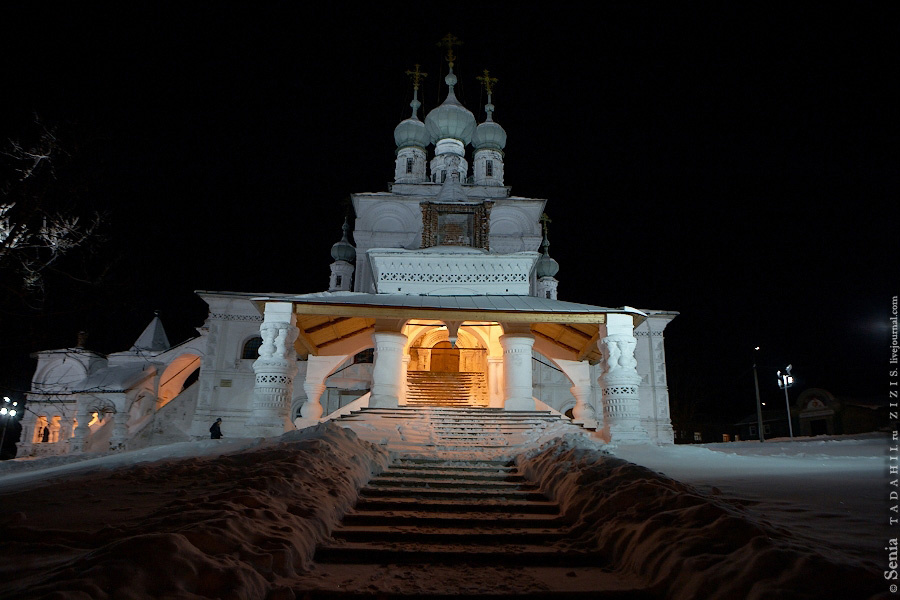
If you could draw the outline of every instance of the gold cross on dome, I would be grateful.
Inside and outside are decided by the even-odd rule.
[[[542,214],[539,220],[542,224],[544,235],[546,235],[548,228],[548,224],[552,222],[552,221],[546,213],[542,213]]]
[[[428,74],[420,71],[420,65],[417,63],[414,68],[414,70],[408,70],[404,73],[412,78],[414,90],[418,90],[422,79],[424,79]]]
[[[493,77],[489,77],[489,71],[484,68],[482,76],[477,76],[476,79],[481,82],[485,89],[488,95],[492,94],[492,91],[494,84],[498,83],[498,79]]]
[[[451,69],[456,58],[453,52],[453,47],[454,45],[458,46],[464,43],[448,32],[437,45],[439,47],[447,47],[447,55],[446,59],[450,64]]]

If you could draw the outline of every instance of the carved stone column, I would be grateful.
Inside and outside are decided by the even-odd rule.
[[[642,380],[636,370],[637,362],[634,356],[636,340],[633,334],[632,315],[624,314],[608,314],[607,319],[607,337],[602,338],[599,346],[605,358],[604,372],[601,378],[605,424],[609,429],[611,443],[649,442],[649,436],[641,424],[638,388]]]
[[[128,414],[124,412],[116,412],[113,416],[113,430],[109,442],[109,449],[113,451],[126,450],[127,437],[128,431],[127,420]]]
[[[263,341],[259,351],[260,357],[252,364],[256,376],[253,394],[252,414],[246,424],[250,434],[256,436],[273,436],[280,435],[290,428],[289,413],[293,387],[293,378],[299,372],[293,344],[298,335],[292,303],[280,302],[267,302],[263,322],[260,327],[260,333]]]
[[[399,406],[399,399],[402,394],[404,383],[403,358],[407,337],[403,333],[392,331],[377,331],[372,334],[374,342],[374,354],[373,379],[369,407],[379,407],[394,408]]]
[[[315,424],[322,416],[324,410],[320,400],[322,395],[326,389],[326,379],[335,369],[349,357],[342,355],[337,356],[309,356],[307,363],[306,375],[303,385],[308,400],[300,408],[301,420],[297,425],[301,428]]]
[[[504,410],[536,410],[533,395],[532,372],[531,364],[534,336],[529,333],[513,333],[500,336],[499,340],[503,350],[504,390]]]
[[[591,402],[591,383],[590,366],[588,362],[558,359],[554,361],[572,383],[570,390],[577,402],[573,410],[573,416],[575,420],[583,422],[592,426],[596,426],[597,417],[595,409]]]

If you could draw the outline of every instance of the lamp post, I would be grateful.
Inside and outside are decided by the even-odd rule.
[[[760,442],[765,442],[763,427],[763,420],[759,387],[757,369],[757,353],[761,348],[758,346],[754,348],[753,359],[753,369],[755,389],[757,407],[758,429],[758,434]]]
[[[2,406],[0,406],[0,415],[3,419],[3,424],[2,435],[0,435],[0,454],[2,454],[3,443],[5,442],[5,435],[9,419],[15,417],[17,413],[17,408],[18,403],[17,401],[13,401],[8,397],[4,396]]]
[[[779,370],[777,373],[778,377],[778,384],[779,388],[784,390],[790,437],[792,440],[793,438],[791,416],[788,393],[788,388],[792,386],[794,382],[794,379],[791,373],[792,369],[792,365],[790,364],[785,367],[785,371],[783,372]]]

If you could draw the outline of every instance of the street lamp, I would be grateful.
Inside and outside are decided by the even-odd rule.
[[[765,441],[763,429],[763,420],[758,379],[757,368],[757,353],[761,348],[758,346],[754,348],[753,359],[753,368],[755,388],[757,406],[758,428],[758,432],[760,443]]]
[[[0,453],[2,453],[3,442],[5,441],[5,435],[8,422],[10,418],[14,418],[18,412],[17,407],[19,402],[13,401],[8,397],[4,396],[2,406],[0,406],[0,415],[3,419],[3,424],[2,435],[0,435]]]
[[[791,373],[793,365],[789,364],[783,373],[780,369],[777,373],[778,377],[778,384],[779,388],[784,390],[789,429],[791,439],[793,439],[791,416],[788,393],[788,388],[794,384],[794,379]]]

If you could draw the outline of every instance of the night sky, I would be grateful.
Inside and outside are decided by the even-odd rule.
[[[52,282],[40,310],[4,303],[1,388],[15,392],[29,381],[34,350],[72,346],[79,330],[90,331],[88,347],[104,353],[127,349],[159,308],[172,343],[191,337],[206,313],[194,290],[304,293],[327,289],[331,244],[337,241],[350,193],[385,191],[393,173],[393,128],[410,113],[411,85],[404,72],[418,62],[426,73],[420,118],[444,99],[446,66],[436,42],[449,31],[465,42],[457,51],[458,97],[482,122],[486,98],[474,78],[486,67],[497,79],[494,118],[507,130],[506,181],[516,195],[549,199],[551,254],[560,264],[559,299],[615,307],[624,305],[681,312],[665,333],[673,404],[695,399],[702,410],[738,417],[753,412],[752,348],[758,345],[763,398],[779,399],[774,370],[793,362],[799,390],[815,386],[858,399],[887,396],[890,297],[898,293],[897,228],[897,9],[885,2],[831,8],[753,4],[751,8],[602,4],[588,15],[545,4],[541,10],[510,3],[459,3],[439,10],[386,2],[377,9],[268,7],[157,3],[115,8],[42,4],[0,9],[3,85],[0,139],[22,139],[34,132],[33,113],[56,131],[70,155],[57,173],[57,194],[79,210],[104,212],[103,241],[66,265],[91,273],[100,281],[88,285],[62,276]]]

